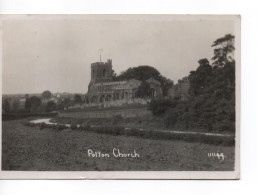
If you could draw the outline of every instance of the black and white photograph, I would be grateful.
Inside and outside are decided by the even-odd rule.
[[[240,121],[240,27],[241,17],[238,15],[127,15],[1,15],[2,53],[2,117],[1,140],[1,178],[60,179],[72,178],[107,179],[239,179]]]

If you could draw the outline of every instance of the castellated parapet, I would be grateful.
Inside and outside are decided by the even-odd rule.
[[[107,62],[96,62],[91,64],[91,81],[95,83],[102,82],[108,82],[112,81],[112,60],[110,59],[108,59]]]

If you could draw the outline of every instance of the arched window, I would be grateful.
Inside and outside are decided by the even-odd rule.
[[[126,93],[125,91],[124,96],[126,100],[129,96],[129,93],[127,92]]]
[[[90,98],[86,97],[86,104],[89,104],[89,99]]]
[[[105,96],[103,95],[101,95],[100,100],[101,103],[104,102]]]
[[[151,88],[150,91],[150,96],[151,98],[155,98],[156,94],[156,92],[154,88]]]
[[[118,100],[119,100],[119,93],[115,93],[115,99]]]
[[[97,71],[93,70],[93,78],[96,78],[96,72]]]
[[[124,92],[121,92],[121,97],[120,95],[121,98],[119,99],[124,99]]]
[[[96,96],[93,96],[91,99],[91,103],[97,103],[97,99]]]
[[[103,69],[103,77],[107,77],[107,73],[105,69]]]
[[[111,96],[109,95],[108,94],[105,98],[106,103],[107,102],[111,100]]]

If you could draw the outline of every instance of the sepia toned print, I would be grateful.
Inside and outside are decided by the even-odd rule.
[[[240,16],[201,15],[69,15],[1,15],[2,41],[2,115],[1,178],[23,179],[27,178],[72,179],[233,179],[239,179],[240,65]]]

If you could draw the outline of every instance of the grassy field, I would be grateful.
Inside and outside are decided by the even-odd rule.
[[[128,171],[133,170],[144,171],[148,170],[157,171],[162,171],[166,170],[175,171],[228,171],[233,170],[234,164],[234,146],[229,147],[210,145],[196,142],[190,143],[179,140],[158,140],[124,136],[117,136],[105,134],[99,134],[91,132],[67,129],[60,131],[46,128],[42,130],[36,127],[28,127],[23,125],[21,120],[14,120],[10,121],[3,121],[2,126],[2,169],[7,170],[63,171]],[[131,153],[135,150],[140,156],[139,158],[125,157],[116,157],[112,156],[112,152],[113,148],[119,149],[123,153]],[[88,157],[88,149],[95,151],[100,151],[103,153],[110,154],[110,157]],[[213,157],[208,157],[208,153],[218,153],[226,155],[224,160]]]

